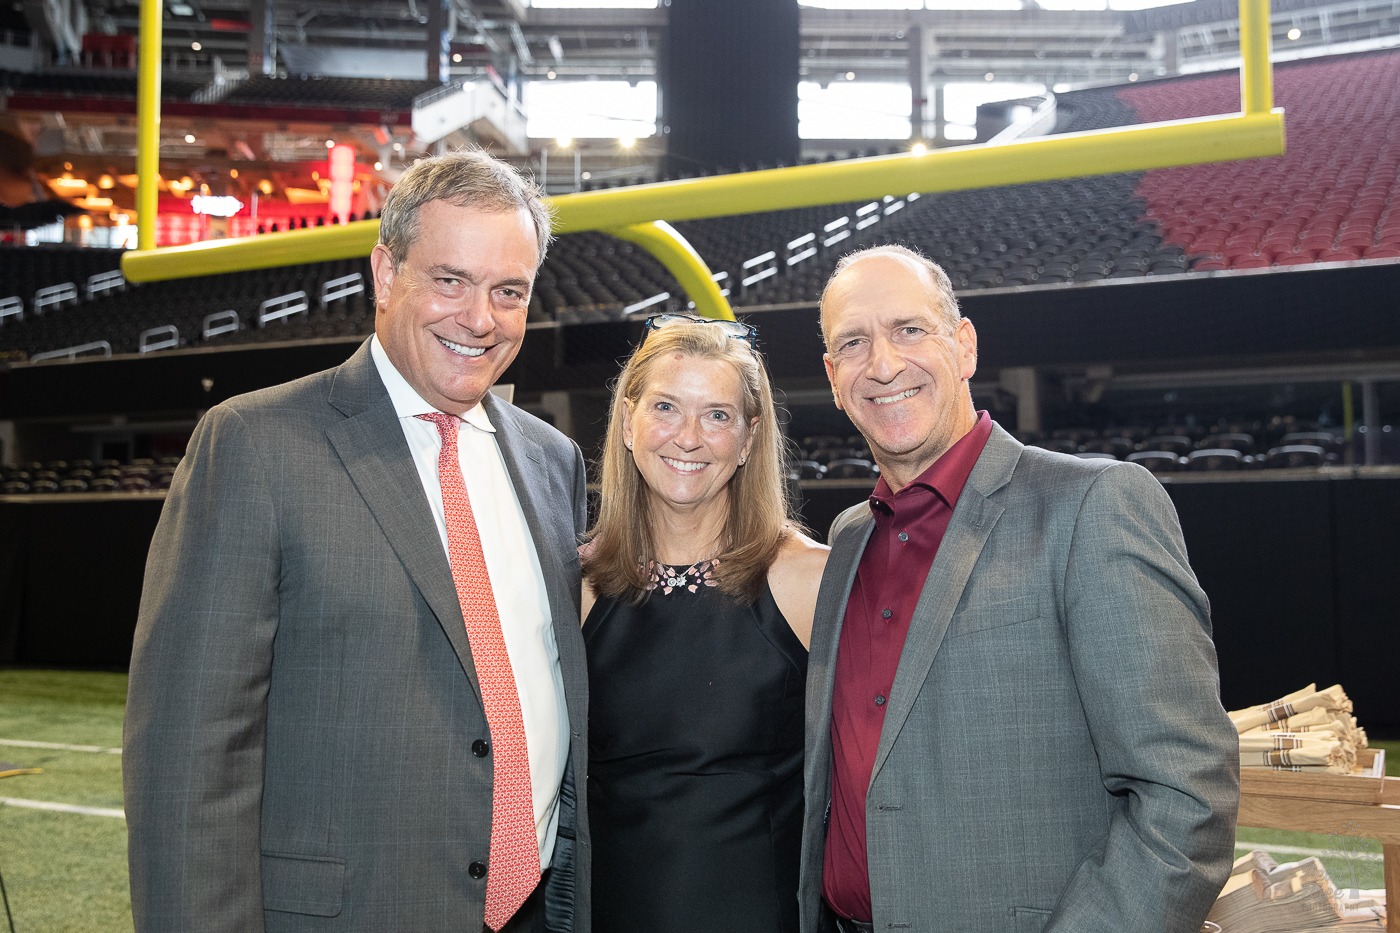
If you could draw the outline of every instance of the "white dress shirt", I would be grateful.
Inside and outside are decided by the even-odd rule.
[[[458,435],[459,461],[477,527],[520,700],[528,748],[537,833],[543,869],[550,865],[558,827],[558,800],[569,744],[567,712],[557,646],[542,570],[529,528],[495,439],[495,430],[480,403],[463,416]],[[371,341],[371,357],[390,396],[411,451],[444,548],[448,550],[447,531],[438,470],[441,441],[437,426],[415,416],[435,411],[397,371],[375,335]]]

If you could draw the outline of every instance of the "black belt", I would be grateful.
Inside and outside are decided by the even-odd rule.
[[[849,919],[837,913],[822,899],[822,910],[832,929],[839,933],[874,933],[874,923]]]

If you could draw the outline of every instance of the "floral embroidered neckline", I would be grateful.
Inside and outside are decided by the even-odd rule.
[[[648,565],[650,581],[647,587],[648,591],[659,589],[666,595],[670,595],[674,590],[683,588],[692,593],[696,593],[701,585],[709,587],[717,586],[712,574],[720,561],[716,558],[680,566],[669,565],[653,560]]]

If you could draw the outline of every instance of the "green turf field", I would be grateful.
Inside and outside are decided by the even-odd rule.
[[[124,674],[0,669],[0,759],[7,767],[42,768],[41,774],[23,774],[0,779],[0,864],[17,933],[120,933],[132,930],[125,858],[126,828],[119,811],[122,805],[119,748],[126,681]],[[1343,887],[1377,888],[1383,886],[1380,846],[1367,840],[1245,828],[1240,831],[1241,852],[1262,847],[1282,863],[1310,854],[1320,854],[1334,882]],[[1388,773],[1400,776],[1400,742],[1375,742],[1387,747]],[[78,812],[33,808],[13,801],[74,807]]]

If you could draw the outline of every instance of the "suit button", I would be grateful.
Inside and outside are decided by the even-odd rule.
[[[471,748],[473,754],[477,757],[486,757],[490,750],[490,746],[486,741],[478,739],[473,742]]]
[[[875,695],[874,701],[877,706],[883,707],[887,703],[887,698],[883,695]]]
[[[470,876],[474,879],[480,879],[486,876],[487,872],[487,868],[485,864],[479,861],[475,861],[469,864],[468,871]]]

